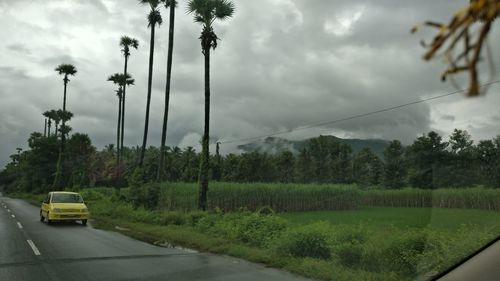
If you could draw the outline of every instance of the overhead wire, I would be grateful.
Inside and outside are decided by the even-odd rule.
[[[355,119],[361,118],[394,110],[410,106],[427,102],[463,93],[467,91],[467,89],[462,89],[449,93],[431,97],[418,100],[394,106],[373,111],[354,115],[338,119],[304,126],[292,129],[279,131],[273,133],[252,137],[236,139],[226,141],[220,140],[217,142],[220,144],[243,143],[275,136],[287,134],[294,132],[315,128],[322,127],[347,121]],[[488,87],[492,85],[500,83],[500,80],[495,80],[484,84],[479,87],[481,88]]]

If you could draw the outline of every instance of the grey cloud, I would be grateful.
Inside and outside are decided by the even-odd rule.
[[[450,115],[444,115],[440,118],[443,120],[448,121],[452,121],[452,122],[456,120],[456,118],[454,116]]]
[[[229,140],[257,136],[343,118],[454,91],[453,86],[439,82],[439,73],[445,68],[439,61],[427,63],[420,60],[424,51],[417,43],[422,39],[431,39],[433,30],[425,30],[413,36],[408,32],[414,24],[430,19],[447,20],[452,11],[466,2],[433,1],[361,0],[354,1],[294,0],[256,0],[252,1],[236,1],[237,11],[233,19],[215,25],[215,31],[222,40],[212,56],[212,102],[211,131],[213,139]],[[8,59],[2,49],[12,50],[12,46],[28,46],[32,56],[22,56],[0,68],[0,110],[2,139],[0,149],[0,165],[4,164],[14,149],[24,142],[32,131],[40,130],[43,123],[40,115],[44,110],[61,107],[62,99],[62,81],[52,69],[60,63],[74,63],[80,72],[72,78],[68,90],[68,109],[76,114],[71,124],[75,131],[88,133],[98,148],[113,142],[116,123],[117,103],[114,86],[105,80],[110,74],[123,71],[123,59],[118,43],[121,34],[139,38],[140,48],[132,52],[128,68],[137,82],[127,92],[126,145],[138,145],[142,138],[147,81],[150,31],[146,23],[147,7],[142,7],[135,1],[84,1],[67,11],[56,7],[45,14],[37,14],[42,0],[0,1],[1,9],[12,9],[18,5],[32,6],[33,14],[0,18],[0,34],[8,34],[3,38],[12,38],[12,29],[23,35],[4,45],[0,42],[0,62]],[[177,12],[172,90],[167,139],[169,145],[189,145],[197,147],[203,126],[203,59],[198,38],[202,28],[180,6]],[[457,117],[445,124],[438,121],[447,117],[432,111],[446,105],[445,101],[429,104],[423,104],[362,118],[282,135],[287,138],[300,139],[325,134],[364,138],[402,139],[405,143],[432,129],[448,134],[448,126],[460,121],[463,106],[458,103],[448,115]],[[168,26],[167,14],[163,8],[164,24],[157,30],[149,144],[159,145],[163,114]],[[337,21],[339,16],[351,15],[360,8],[363,13],[344,36],[325,32],[325,21]],[[492,130],[500,130],[493,119],[482,118],[470,127],[474,137],[488,137]],[[492,30],[492,45],[500,43],[499,29]],[[236,151],[236,143],[222,146],[225,152]],[[56,16],[62,11],[68,14],[65,18]]]

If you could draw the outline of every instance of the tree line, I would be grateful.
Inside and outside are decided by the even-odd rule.
[[[210,166],[208,176],[210,180],[225,182],[240,182],[346,184],[356,184],[364,188],[378,188],[397,189],[409,186],[424,189],[473,187],[473,186],[500,187],[500,136],[490,140],[485,140],[474,143],[467,131],[456,129],[446,142],[437,132],[430,132],[417,138],[411,145],[405,146],[398,140],[390,141],[380,157],[367,146],[354,154],[350,144],[342,143],[329,136],[322,136],[308,140],[299,152],[285,151],[273,154],[255,152],[221,155],[218,150],[209,158]],[[116,166],[117,147],[109,144],[102,151],[97,151],[86,134],[75,133],[69,138],[66,145],[65,180],[72,187],[103,186],[124,187],[137,182],[155,182],[157,178],[161,148],[153,147],[146,149],[142,167],[137,160],[143,151],[141,147],[120,147],[123,151],[122,165]],[[11,190],[19,190],[31,192],[43,192],[51,189],[56,174],[61,139],[54,135],[46,136],[40,133],[33,133],[28,140],[29,150],[12,155],[12,160],[0,174],[0,185],[6,186]],[[167,182],[197,182],[199,178],[199,163],[203,155],[192,148],[166,147],[164,155],[165,165],[161,172]]]

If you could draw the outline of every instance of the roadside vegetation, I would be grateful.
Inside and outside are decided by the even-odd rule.
[[[209,200],[210,212],[196,211],[197,184],[148,184],[124,189],[100,188],[84,189],[80,191],[89,204],[94,226],[119,232],[151,243],[185,247],[243,258],[322,280],[410,280],[418,277],[427,278],[448,268],[496,237],[500,231],[500,212],[468,209],[427,208],[415,205],[410,208],[389,207],[391,200],[387,200],[385,206],[377,200],[377,207],[371,206],[368,199],[378,192],[361,190],[354,186],[288,185],[261,185],[217,183],[210,192],[218,199]],[[310,206],[278,212],[266,205],[273,192],[283,198],[293,199],[283,201],[294,207],[294,198],[304,197],[303,203]],[[356,203],[339,210],[334,203],[330,207],[314,204],[322,191],[325,198],[332,192],[334,200]],[[421,194],[413,190],[389,191],[389,199],[399,193],[407,200],[420,201]],[[461,192],[485,193],[484,198],[500,195],[500,190],[465,189]],[[44,195],[23,194],[12,194],[38,204]],[[456,190],[439,190],[440,196],[459,199]],[[235,198],[242,198],[238,203],[223,205]],[[171,205],[176,202],[181,205]]]

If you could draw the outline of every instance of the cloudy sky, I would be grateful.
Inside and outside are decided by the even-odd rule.
[[[445,66],[439,61],[427,63],[420,60],[424,50],[419,44],[420,39],[431,39],[432,33],[427,30],[412,36],[409,31],[414,24],[430,19],[445,21],[449,19],[451,12],[466,4],[469,0],[416,0],[412,1],[390,0],[234,0],[237,10],[233,19],[215,25],[215,30],[222,40],[212,58],[212,137],[227,140],[251,137],[337,119],[455,91],[453,85],[439,82],[439,74]],[[105,80],[108,76],[123,69],[123,61],[118,44],[120,36],[128,35],[139,39],[140,49],[132,52],[129,68],[137,84],[128,90],[125,143],[132,146],[141,143],[144,122],[149,48],[149,32],[146,21],[148,7],[140,6],[136,0],[0,0],[0,72],[0,166],[5,165],[17,147],[27,147],[26,140],[32,131],[43,131],[42,111],[62,107],[62,80],[53,69],[60,63],[73,63],[78,69],[78,75],[72,78],[68,90],[68,109],[76,115],[71,124],[75,131],[88,133],[98,148],[114,142],[116,133],[117,103],[113,85]],[[310,130],[303,130],[282,137],[298,139],[325,134],[334,134],[341,137],[399,139],[407,143],[419,135],[432,129],[447,135],[456,127],[468,130],[476,140],[490,138],[500,133],[500,85],[492,86],[486,97],[469,99],[459,95],[390,112]],[[197,146],[203,126],[203,62],[198,38],[201,29],[186,12],[186,0],[179,0],[177,19],[170,118],[167,141],[169,145]],[[154,69],[149,145],[158,145],[160,141],[164,96],[168,23],[166,10],[162,8],[165,24],[158,29]],[[500,27],[497,23],[490,37],[492,46],[500,46]],[[496,51],[495,65],[500,72],[500,54]],[[234,149],[235,145],[223,147],[227,151]]]

